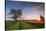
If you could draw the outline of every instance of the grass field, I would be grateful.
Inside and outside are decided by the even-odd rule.
[[[32,29],[39,28],[39,27],[34,25],[23,22],[20,23],[20,22],[15,23],[15,21],[6,21],[6,30],[15,30],[26,29]],[[21,24],[21,25],[20,26],[20,24]]]

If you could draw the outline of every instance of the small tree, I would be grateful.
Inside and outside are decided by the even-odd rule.
[[[18,10],[12,9],[11,8],[10,14],[14,16],[10,18],[16,19],[15,20],[15,22],[17,22],[17,18],[19,18],[22,14],[22,13],[21,9],[16,9]]]
[[[16,20],[15,21],[16,24],[18,20],[16,19],[19,18],[22,14],[22,13],[21,9],[16,9],[18,10],[12,9],[11,8],[10,14],[14,16],[10,18],[12,18]],[[21,21],[19,19],[19,29],[21,29]]]

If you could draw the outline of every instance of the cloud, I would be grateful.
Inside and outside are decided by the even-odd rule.
[[[40,6],[36,6],[34,7],[27,7],[23,9],[23,15],[32,16],[36,16],[40,15],[44,16],[44,10],[38,8],[42,8]]]
[[[40,6],[28,7],[24,8],[23,11],[23,15],[22,16],[24,17],[20,17],[24,19],[22,20],[26,20],[35,19],[39,19],[40,21],[40,16],[39,18],[40,15],[44,16],[44,11],[42,7],[40,7],[41,5]],[[41,8],[41,9],[40,10],[40,8]]]

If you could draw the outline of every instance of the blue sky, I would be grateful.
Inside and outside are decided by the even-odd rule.
[[[25,17],[23,18],[30,16],[28,17],[33,17],[31,18],[36,17],[40,15],[44,16],[44,4],[42,3],[30,2],[25,2],[13,1],[6,1],[6,17],[8,20],[7,16],[8,17],[12,16],[10,15],[11,16],[7,15],[11,10],[12,9],[21,9],[22,11],[22,17]]]

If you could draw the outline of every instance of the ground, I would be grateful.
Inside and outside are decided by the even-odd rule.
[[[15,30],[26,29],[35,29],[33,28],[37,29],[35,28],[41,28],[32,24],[30,24],[23,22],[20,23],[20,22],[15,23],[15,21],[6,21],[6,25],[4,26],[6,26],[6,30]],[[44,25],[40,26],[43,28],[42,26]]]

